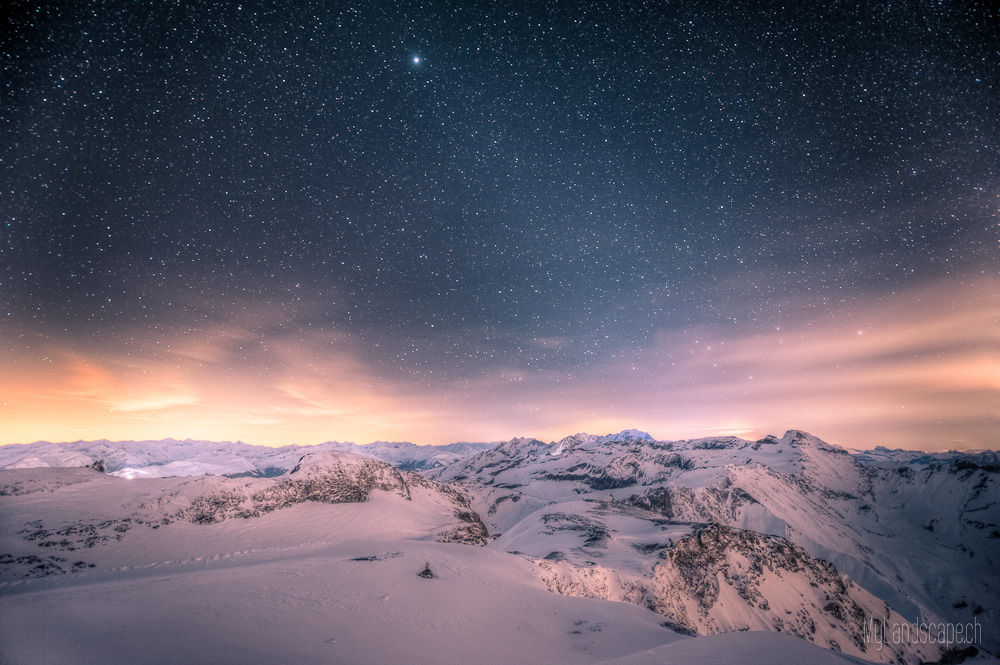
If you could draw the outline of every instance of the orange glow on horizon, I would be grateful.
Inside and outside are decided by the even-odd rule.
[[[941,285],[771,330],[668,333],[646,346],[573,373],[496,367],[464,380],[430,384],[383,376],[365,360],[363,341],[343,335],[298,332],[261,339],[236,324],[138,341],[127,353],[106,351],[87,354],[56,343],[36,342],[30,352],[0,360],[0,443],[90,439],[133,440],[166,438],[244,441],[261,445],[313,444],[329,440],[400,440],[439,444],[457,441],[497,441],[525,435],[550,440],[581,431],[602,434],[635,426],[663,439],[732,434],[750,439],[796,427],[846,447],[890,446],[932,450],[952,448],[997,448],[1000,363],[997,356],[996,301],[1000,281],[987,280],[972,286]],[[546,348],[569,347],[569,339],[538,340]]]

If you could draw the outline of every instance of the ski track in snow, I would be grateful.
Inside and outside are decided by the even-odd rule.
[[[84,585],[90,583],[104,583],[109,575],[114,575],[118,579],[136,579],[146,572],[157,574],[162,572],[181,573],[188,567],[200,571],[216,568],[250,565],[293,559],[301,556],[303,550],[315,549],[338,544],[342,541],[322,541],[315,543],[305,544],[288,547],[256,548],[140,564],[83,570],[78,572],[43,577],[0,581],[0,589],[20,586],[25,591],[33,591],[35,586],[42,587],[49,585],[63,587]],[[309,556],[321,556],[323,552],[315,552]]]

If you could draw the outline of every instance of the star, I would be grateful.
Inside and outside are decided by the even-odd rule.
[[[264,30],[234,4],[177,14],[166,2],[114,12],[39,13],[22,6],[19,39],[0,47],[0,69],[8,86],[0,148],[7,194],[0,229],[0,395],[1,443],[59,437],[114,437],[168,436],[197,421],[195,436],[285,438],[292,413],[313,414],[294,426],[299,441],[403,437],[429,443],[581,429],[616,399],[632,416],[606,428],[660,427],[666,437],[685,419],[735,417],[752,410],[761,429],[794,423],[833,441],[861,429],[884,444],[934,446],[957,437],[991,446],[985,378],[967,368],[994,313],[983,293],[995,293],[996,227],[990,184],[1000,180],[1000,127],[991,114],[998,87],[984,72],[1000,67],[992,28],[962,4],[937,7],[801,9],[794,5],[734,14],[706,5],[637,11],[611,7],[593,21],[542,2],[453,12],[446,17],[388,0],[342,11],[330,3],[283,3]],[[924,376],[926,401],[947,416],[937,431],[898,419],[898,400],[917,393],[898,378]],[[914,325],[933,322],[924,345],[890,355],[902,342],[874,324],[906,310]],[[175,409],[156,422],[121,416],[123,392]],[[269,429],[234,430],[232,404],[251,403],[255,413],[278,414]],[[979,400],[960,416],[952,409],[957,376]],[[736,384],[752,373],[760,402],[754,410]],[[835,407],[821,388],[820,370],[845,393]],[[426,407],[423,431],[364,423],[408,422]],[[89,410],[99,394],[116,416],[98,420]],[[50,400],[65,400],[58,423],[49,418]],[[518,406],[535,398],[545,419]],[[899,52],[885,58],[876,44],[888,41]],[[63,46],[52,34],[79,34]],[[51,396],[38,400],[40,376]],[[121,34],[121,44],[91,37]]]

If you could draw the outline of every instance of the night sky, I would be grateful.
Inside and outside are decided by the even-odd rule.
[[[997,448],[1000,371],[997,350],[1000,277],[1000,14],[988,2],[765,3],[357,2],[80,2],[14,3],[0,29],[0,443],[52,440],[188,437],[272,444],[385,439],[429,443],[643,429],[663,440],[730,433],[751,438],[799,427],[844,447]]]

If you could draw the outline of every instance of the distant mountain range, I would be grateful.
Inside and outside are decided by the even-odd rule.
[[[901,641],[873,639],[874,628],[904,624],[981,625],[981,636],[974,651],[1000,653],[1000,462],[995,451],[933,453],[893,450],[845,451],[797,429],[751,442],[731,436],[661,442],[636,429],[605,436],[579,434],[548,443],[532,439],[433,446],[379,442],[366,445],[332,442],[310,447],[265,448],[238,443],[179,441],[40,443],[0,447],[1,495],[18,496],[26,492],[14,470],[94,466],[109,474],[128,478],[228,476],[182,480],[183,500],[168,492],[155,499],[145,494],[128,517],[136,523],[182,521],[209,523],[253,518],[303,502],[332,503],[366,501],[375,491],[405,496],[416,488],[453,522],[435,532],[438,538],[478,545],[530,562],[550,590],[561,594],[627,602],[658,612],[678,633],[703,635],[760,630],[788,633],[827,649],[876,662],[930,662],[972,654],[916,639]],[[70,532],[117,539],[119,522],[108,521],[93,535],[82,522]],[[59,538],[38,536],[57,550]],[[28,535],[53,529],[26,527]],[[7,575],[20,574],[11,563]]]
[[[443,445],[418,445],[408,442],[392,442],[378,441],[366,444],[331,441],[312,446],[290,445],[279,447],[256,446],[238,442],[163,439],[136,441],[114,441],[104,440],[55,443],[44,441],[27,444],[0,445],[0,469],[31,468],[67,468],[87,466],[101,460],[108,474],[131,477],[173,477],[203,475],[246,475],[268,477],[285,473],[307,452],[332,451],[346,452],[387,462],[403,470],[426,471],[451,465],[465,458],[510,442],[460,442]],[[1000,458],[995,451],[952,451],[933,453],[877,447],[871,450],[849,450],[859,462],[877,466],[897,464],[923,466],[964,461],[985,468],[1000,469]],[[601,436],[576,434],[550,444],[557,453],[567,446],[574,446],[583,441],[599,444],[633,441],[655,441],[648,433],[633,428],[618,433]],[[704,441],[743,441],[735,438],[704,439]]]
[[[140,441],[80,441],[69,443],[41,442],[0,446],[0,469],[53,467],[58,468],[87,466],[101,461],[106,472],[123,477],[171,477],[205,475],[215,475],[273,477],[288,472],[305,453],[330,451],[345,452],[384,461],[404,470],[425,470],[450,464],[469,455],[488,449],[497,444],[485,443],[455,443],[439,446],[420,446],[406,442],[377,442],[361,445],[348,442],[328,442],[312,446],[291,445],[280,447],[255,446],[243,443],[164,439]]]

